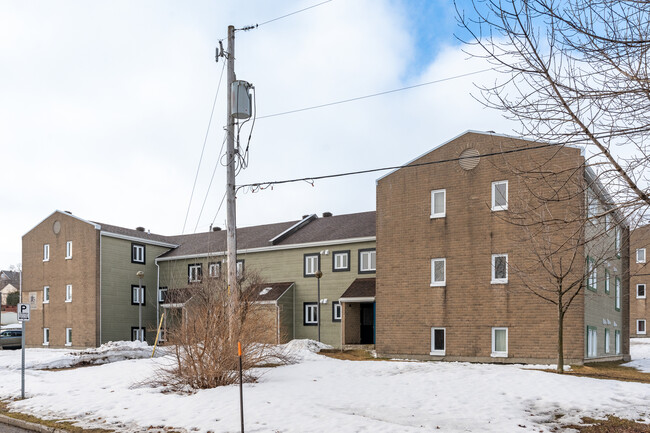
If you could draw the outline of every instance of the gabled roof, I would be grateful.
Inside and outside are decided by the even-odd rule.
[[[20,273],[15,271],[10,271],[2,270],[4,271],[0,271],[0,285],[6,282],[6,284],[11,284],[16,287],[18,287],[20,280]]]
[[[339,299],[342,302],[371,302],[375,300],[376,278],[356,278]]]
[[[277,300],[295,284],[292,282],[277,282],[279,283],[259,284],[252,288],[258,295],[252,299],[256,302],[269,303],[277,302]]]
[[[92,225],[95,229],[100,230],[101,228],[99,224],[91,222],[74,215],[67,211],[65,211],[56,210],[50,214],[29,230],[24,234],[26,234],[32,231],[33,230],[53,215],[57,213],[73,218],[85,223]]]
[[[177,244],[171,240],[171,236],[160,235],[138,230],[130,229],[103,223],[96,223],[101,226],[101,230],[102,234],[115,237],[127,239],[139,239],[145,242],[160,244],[171,247],[172,248],[177,246]]]

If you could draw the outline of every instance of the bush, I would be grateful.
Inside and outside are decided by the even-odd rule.
[[[11,306],[16,306],[20,301],[20,296],[19,292],[15,291],[17,292],[8,293],[6,301],[6,305]]]

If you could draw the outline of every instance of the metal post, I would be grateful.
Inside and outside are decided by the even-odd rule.
[[[239,367],[239,377],[240,399],[240,409],[241,429],[241,433],[244,433],[244,420],[243,397],[243,375],[242,357],[241,342],[238,342]]]
[[[22,351],[21,356],[21,398],[24,399],[25,397],[25,321],[22,321],[21,351]]]
[[[144,271],[138,271],[136,274],[139,280],[138,299],[138,311],[139,315],[138,330],[138,340],[143,342],[142,321],[142,304],[143,298],[142,283],[142,279],[144,275]]]
[[[321,340],[321,307],[320,284],[320,280],[322,276],[322,272],[319,270],[317,271],[316,271],[315,275],[317,279],[317,296],[318,304],[317,312],[318,310],[317,317],[318,339],[319,343]],[[320,256],[319,258],[319,264],[320,262]]]

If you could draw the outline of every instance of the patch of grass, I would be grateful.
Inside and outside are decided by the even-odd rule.
[[[347,350],[342,351],[338,349],[321,349],[319,354],[329,357],[342,360],[361,361],[369,361],[386,360],[381,358],[375,358],[369,351],[361,349]]]
[[[598,420],[586,417],[581,419],[584,425],[569,425],[564,427],[575,429],[582,433],[646,433],[650,432],[650,425],[641,423],[634,421],[623,419],[610,415],[604,420]]]
[[[571,370],[563,372],[566,375],[571,375],[585,377],[633,382],[646,383],[650,383],[650,373],[644,373],[634,368],[622,366],[623,361],[617,361],[615,362],[601,362],[582,365],[571,366]],[[555,372],[555,370],[544,370],[546,371]]]
[[[74,425],[70,422],[66,421],[52,420],[44,420],[31,415],[29,415],[17,412],[13,412],[8,409],[8,402],[0,400],[0,414],[16,419],[63,430],[73,433],[110,433],[115,431],[113,430],[99,429],[84,429]]]

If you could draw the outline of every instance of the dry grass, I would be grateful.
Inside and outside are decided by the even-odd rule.
[[[614,416],[609,416],[604,420],[598,420],[590,418],[582,418],[582,422],[588,425],[569,425],[564,427],[575,429],[582,433],[646,433],[650,432],[650,425],[641,423],[634,421],[618,418]]]
[[[592,363],[580,366],[571,366],[571,371],[566,371],[562,374],[584,377],[588,377],[600,379],[616,380],[629,382],[650,383],[650,373],[643,373],[634,368],[622,366],[623,361],[607,362]],[[556,373],[556,370],[543,370],[549,372]]]
[[[46,420],[38,418],[34,416],[17,412],[13,412],[8,409],[8,403],[5,401],[0,401],[0,414],[16,419],[62,430],[73,433],[110,433],[115,431],[113,430],[99,429],[98,428],[90,429],[85,429],[73,425],[70,421],[52,420]]]

